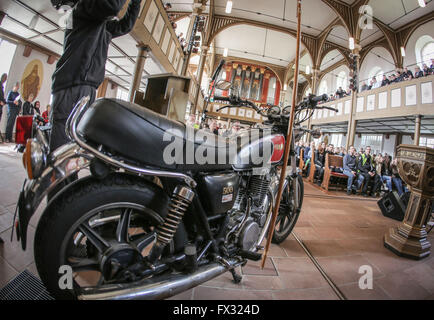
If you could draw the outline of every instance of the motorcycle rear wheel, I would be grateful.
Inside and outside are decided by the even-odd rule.
[[[152,244],[155,237],[154,229],[163,219],[160,214],[146,208],[153,200],[153,192],[150,192],[149,185],[137,183],[138,179],[123,177],[115,177],[111,176],[103,181],[93,180],[83,185],[75,187],[67,194],[62,195],[49,206],[39,222],[36,231],[34,249],[36,266],[41,279],[48,290],[56,299],[76,299],[76,287],[100,285],[106,282],[103,272],[107,265],[102,263],[103,259],[114,259],[106,253],[117,251],[117,258],[127,264],[138,261],[139,257],[137,251],[144,255]],[[65,265],[71,267],[74,276],[73,289],[61,289],[60,285],[63,274],[60,268]],[[139,233],[136,237],[134,231]]]

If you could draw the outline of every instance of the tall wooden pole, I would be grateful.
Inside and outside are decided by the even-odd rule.
[[[278,191],[276,199],[276,204],[273,210],[271,222],[269,228],[267,240],[262,260],[261,268],[263,269],[265,264],[271,241],[274,231],[275,225],[277,218],[279,210],[280,202],[282,197],[283,189],[284,182],[286,178],[286,172],[290,149],[291,147],[292,136],[295,117],[296,102],[297,94],[298,83],[299,67],[300,53],[301,33],[301,0],[297,0],[297,17],[298,21],[297,32],[296,57],[295,64],[295,71],[293,91],[291,111],[286,140],[283,166],[282,166],[279,185]]]

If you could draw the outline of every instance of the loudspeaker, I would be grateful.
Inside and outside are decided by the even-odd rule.
[[[406,206],[400,198],[397,192],[393,191],[388,193],[380,199],[377,203],[382,212],[383,215],[390,218],[400,221],[402,221],[404,217],[406,209]]]

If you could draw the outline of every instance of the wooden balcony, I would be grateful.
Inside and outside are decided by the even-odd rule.
[[[419,115],[426,116],[434,116],[434,111],[433,90],[434,80],[434,76],[430,76],[402,82],[371,90],[357,94],[354,109],[352,105],[352,97],[345,97],[341,99],[322,104],[339,110],[339,112],[335,112],[328,110],[316,110],[311,121],[311,125],[318,125],[332,123],[336,123],[348,121],[352,112],[355,120],[362,120],[382,118],[398,117]]]
[[[143,0],[140,15],[131,34],[138,43],[149,46],[152,55],[158,60],[168,73],[180,74],[181,72],[184,59],[184,54],[178,39],[161,1],[153,0]]]

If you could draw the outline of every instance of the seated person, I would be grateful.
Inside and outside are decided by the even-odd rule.
[[[317,176],[317,184],[321,186],[322,182],[324,175],[324,169],[326,153],[325,150],[322,145],[315,152],[314,164],[316,169],[315,173]]]
[[[397,165],[397,159],[393,159],[393,161],[391,161],[390,167],[392,179],[393,184],[394,184],[398,191],[399,196],[401,196],[404,192],[408,192],[408,190],[407,188],[403,186],[403,182],[399,175]]]
[[[312,153],[315,152],[315,142],[312,141],[309,148],[308,146],[305,150],[304,157],[304,166],[303,171],[306,171],[307,175],[309,175],[310,169],[311,160],[312,156]],[[307,149],[308,148],[308,151]]]
[[[50,112],[51,106],[49,105],[47,105],[46,109],[47,110],[42,113],[42,117],[44,118],[45,123],[49,123]]]
[[[388,190],[388,192],[392,192],[392,178],[391,163],[391,159],[389,155],[383,156],[381,164],[379,164],[381,168],[381,179],[383,183],[386,183],[386,186]]]
[[[356,160],[357,160],[355,147],[351,146],[349,149],[348,154],[345,155],[343,161],[343,172],[347,177],[348,175],[347,188],[347,194],[349,195],[352,193],[353,189],[353,183],[357,181],[357,164]],[[356,191],[360,186],[359,184],[357,188],[356,186]]]
[[[373,164],[373,160],[371,154],[371,147],[367,146],[364,153],[359,156],[358,161],[358,167],[357,167],[359,175],[359,186],[364,181],[363,189],[361,194],[366,197],[367,196],[371,196],[375,197],[381,186],[381,179],[377,173]],[[367,193],[368,187],[373,181],[373,186],[369,195]]]

